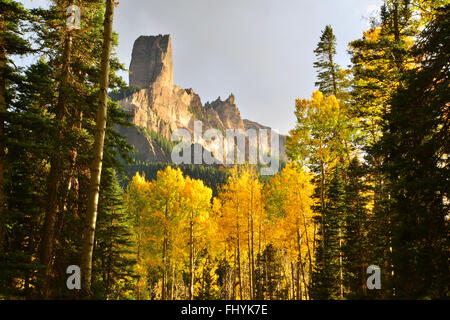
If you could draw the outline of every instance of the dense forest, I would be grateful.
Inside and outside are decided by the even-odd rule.
[[[124,137],[115,130],[119,126],[133,126],[117,101],[138,89],[128,87],[116,73],[125,69],[115,55],[119,35],[113,33],[114,9],[121,4],[112,0],[52,0],[49,8],[25,9],[19,1],[0,0],[0,299],[162,299],[234,300],[253,299],[281,300],[364,299],[450,299],[450,160],[450,6],[447,0],[385,0],[369,29],[347,46],[352,63],[347,69],[336,64],[337,40],[331,25],[325,26],[315,49],[316,91],[295,101],[293,108],[296,125],[289,132],[286,149],[290,161],[271,177],[261,177],[256,166],[178,166],[165,163],[148,163],[138,160]],[[67,285],[68,266],[81,266],[81,288],[74,290]],[[81,10],[80,28],[68,28],[68,6],[76,4]],[[367,284],[369,266],[379,267],[381,288],[370,288]],[[173,143],[148,132],[154,141],[169,151]],[[31,55],[33,62],[24,65],[18,62]]]

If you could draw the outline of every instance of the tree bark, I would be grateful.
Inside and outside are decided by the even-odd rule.
[[[189,299],[191,300],[193,299],[194,283],[194,246],[193,227],[193,215],[191,215],[190,226],[190,244],[189,242],[190,248],[190,272],[189,291]]]
[[[332,77],[333,85],[333,92],[335,97],[339,96],[338,95],[337,83],[336,74],[336,73],[333,56],[331,49],[330,49],[329,53],[329,57],[331,68]]]
[[[291,296],[292,300],[294,300],[296,299],[295,288],[295,273],[294,264],[291,260],[290,266],[291,264],[291,288],[292,292]]]
[[[7,53],[6,44],[4,39],[0,39],[0,253],[4,252],[5,236],[5,222],[6,224],[5,211],[6,203],[4,193],[4,174],[6,158],[5,150],[6,146],[6,139],[4,129],[4,114],[7,110],[6,103],[6,84],[4,72],[7,64]],[[2,14],[0,14],[0,31],[5,32],[6,30],[6,25]]]
[[[164,232],[163,247],[162,257],[163,261],[163,274],[162,281],[161,298],[162,300],[166,300],[167,292],[167,260],[168,240],[167,222],[168,216],[168,201],[166,198],[165,211],[165,217],[166,221],[165,222],[166,224]]]
[[[114,4],[114,0],[106,0],[106,5],[104,25],[102,54],[100,76],[100,87],[99,106],[97,114],[96,128],[94,146],[94,156],[91,167],[91,173],[88,198],[86,220],[86,228],[83,240],[81,256],[82,282],[82,287],[85,292],[89,294],[91,287],[92,256],[94,243],[97,212],[101,175],[103,155],[104,139],[106,130],[107,110],[109,80],[110,62],[110,57],[112,46],[113,26]]]
[[[55,154],[50,161],[51,165],[48,181],[47,208],[43,227],[41,231],[41,240],[39,250],[39,256],[41,264],[46,268],[45,271],[44,282],[42,288],[41,293],[44,298],[48,298],[49,294],[49,285],[52,269],[53,250],[55,242],[55,231],[58,209],[58,193],[62,180],[63,164],[61,151],[57,150]],[[56,108],[57,136],[57,141],[61,141],[63,137],[64,123],[66,115],[68,102],[67,97],[67,90],[70,80],[70,69],[72,45],[72,34],[69,30],[66,36],[63,55],[62,77],[58,92],[59,96]]]
[[[236,239],[237,243],[237,258],[238,268],[239,288],[240,300],[244,299],[243,298],[242,278],[241,266],[241,262],[240,243],[240,230],[239,226],[238,215],[236,215],[236,227],[237,235]]]
[[[251,206],[250,219],[251,247],[251,294],[250,299],[255,299],[255,265],[254,246],[254,218],[253,214],[254,210],[253,205],[253,191],[254,193],[253,187],[253,183],[252,181],[251,200]]]
[[[339,258],[340,276],[340,298],[343,299],[344,292],[343,287],[343,262],[342,243],[342,232],[340,227],[339,230]]]

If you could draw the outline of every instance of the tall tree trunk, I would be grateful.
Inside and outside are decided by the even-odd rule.
[[[294,264],[291,260],[290,266],[291,264],[291,289],[292,293],[291,296],[292,300],[294,300],[296,299],[295,288],[295,271]]]
[[[228,289],[227,291],[228,275],[227,258],[227,247],[225,242],[224,258],[225,264],[225,265],[224,277],[223,284],[224,293],[223,294],[224,300],[228,300]]]
[[[339,259],[340,277],[340,298],[343,299],[343,262],[342,243],[342,232],[340,227],[339,230]]]
[[[337,80],[336,73],[333,56],[331,49],[331,47],[329,53],[329,57],[331,68],[332,77],[333,87],[333,93],[336,98],[338,94],[337,84]]]
[[[138,265],[140,265],[141,261],[141,253],[142,231],[140,223],[140,211],[137,215],[137,219],[136,223],[138,232],[137,233],[137,244],[136,263]],[[141,299],[140,286],[141,278],[142,277],[138,276],[136,286],[136,299],[139,300]]]
[[[191,214],[190,227],[190,238],[189,242],[190,248],[190,272],[189,291],[189,299],[191,300],[193,299],[194,283],[194,246],[193,227],[193,217]]]
[[[249,269],[249,286],[250,300],[254,299],[254,277],[253,279],[254,271],[253,249],[253,222],[252,213],[249,213],[248,220],[248,247]]]
[[[305,275],[303,265],[303,261],[301,252],[302,238],[301,232],[299,226],[297,229],[297,235],[298,239],[297,243],[298,253],[298,259],[299,267],[301,267],[297,270],[300,270],[305,290],[304,296],[307,297],[307,284],[305,279]],[[302,299],[302,294],[300,290],[300,299]],[[300,279],[298,279],[298,283],[300,284]]]
[[[254,193],[253,186],[253,181],[252,183],[251,202],[250,223],[250,229],[251,239],[250,237],[251,243],[251,277],[251,294],[250,299],[255,299],[255,270],[254,243],[254,222],[253,211],[254,213],[253,206],[253,191]]]
[[[326,267],[327,269],[327,264],[325,252],[326,244],[326,239],[325,218],[325,172],[324,163],[322,159],[320,162],[321,175],[320,179],[320,195],[321,209],[322,239],[323,250],[322,251],[322,257],[325,269]]]
[[[41,263],[46,269],[41,293],[45,299],[49,296],[49,289],[55,240],[55,231],[58,209],[58,194],[63,177],[63,161],[61,152],[58,149],[50,161],[51,165],[48,181],[47,208],[43,227],[41,231],[41,240],[39,250],[39,257]],[[58,127],[57,132],[57,141],[60,143],[63,137],[64,125],[67,109],[68,102],[67,97],[67,91],[70,81],[70,69],[72,45],[72,35],[71,31],[67,31],[63,56],[62,76],[58,92],[58,100],[56,108],[56,122]]]
[[[171,290],[170,294],[171,300],[174,300],[175,294],[174,296],[175,282],[175,264],[172,265],[172,269],[171,286]]]
[[[0,253],[3,253],[5,240],[5,225],[6,221],[5,212],[6,202],[4,192],[4,174],[6,158],[5,150],[6,146],[6,139],[4,129],[4,114],[7,110],[6,103],[6,82],[4,73],[7,63],[7,52],[5,40],[0,38]],[[5,32],[6,30],[6,25],[2,14],[0,14],[0,31]]]
[[[91,285],[92,257],[95,233],[100,185],[103,155],[104,140],[106,128],[109,79],[110,63],[110,57],[112,46],[113,26],[114,4],[114,0],[106,0],[106,5],[104,25],[103,42],[100,76],[100,89],[99,106],[97,114],[96,128],[94,146],[94,157],[92,162],[86,218],[86,231],[84,235],[81,255],[82,283],[83,289],[86,293],[90,293]]]
[[[236,229],[237,227],[237,240],[236,238],[237,244],[237,256],[238,270],[239,288],[240,300],[244,299],[243,298],[242,278],[241,266],[241,262],[240,243],[240,233],[239,222],[237,219]],[[237,218],[238,220],[238,215]]]
[[[162,281],[161,298],[162,300],[166,300],[167,296],[167,260],[168,240],[168,232],[167,227],[166,225],[164,230],[163,247],[163,253],[162,251],[163,258],[162,256],[163,262],[163,272]],[[165,209],[165,214],[166,224],[167,226],[168,212],[168,201],[166,198]]]
[[[312,262],[312,257],[309,240],[307,228],[307,223],[303,208],[303,204],[301,207],[301,212],[303,219],[304,228],[305,232],[306,242],[308,254],[309,268],[309,279],[308,283],[311,284],[310,282],[312,273],[313,273]],[[313,249],[314,251],[314,248]]]
[[[163,244],[163,272],[162,281],[161,298],[162,300],[166,300],[167,292],[167,248],[168,244],[167,235],[164,235]]]

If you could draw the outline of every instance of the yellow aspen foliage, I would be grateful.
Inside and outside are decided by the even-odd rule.
[[[414,44],[414,37],[403,35],[397,41],[394,34],[387,34],[383,31],[386,26],[379,26],[366,30],[363,34],[362,39],[356,40],[349,44],[350,51],[353,57],[352,61],[354,65],[354,75],[353,84],[354,88],[352,113],[360,127],[365,129],[365,133],[368,137],[369,144],[378,140],[381,134],[381,129],[380,124],[384,113],[388,107],[390,98],[400,85],[400,80],[401,74],[418,66],[416,62],[408,56],[395,57],[393,49],[385,44],[398,42],[397,47],[401,44],[402,48],[405,52],[409,52],[412,48]]]
[[[184,232],[186,236],[181,244],[182,248],[186,248],[184,244],[188,243],[188,247],[187,254],[189,258],[188,262],[189,268],[189,298],[191,299],[199,295],[199,286],[195,286],[195,266],[202,254],[209,251],[208,249],[210,237],[209,238],[210,231],[214,230],[209,214],[211,209],[212,190],[204,185],[202,181],[198,180],[194,180],[188,177],[185,181],[185,186],[183,192],[183,204],[184,208],[183,212]]]
[[[315,91],[310,99],[297,99],[295,113],[297,120],[296,128],[290,131],[286,144],[288,156],[294,160],[300,160],[303,164],[321,163],[326,166],[335,163],[340,155],[344,152],[344,147],[342,137],[349,141],[345,115],[345,110],[342,110],[342,105],[334,95],[325,96],[319,91]]]
[[[148,297],[146,291],[147,285],[147,275],[148,265],[151,264],[151,256],[146,243],[147,243],[149,235],[145,226],[147,225],[149,217],[148,206],[149,206],[150,184],[145,180],[145,176],[142,176],[137,172],[127,187],[127,191],[124,195],[124,200],[130,213],[134,218],[133,232],[134,238],[137,248],[136,266],[134,267],[137,277],[135,288],[135,294],[137,299],[147,299]]]
[[[268,213],[271,218],[270,239],[273,245],[280,249],[285,250],[289,260],[295,264],[295,271],[291,278],[295,279],[298,295],[301,291],[306,292],[309,286],[314,262],[315,235],[316,231],[312,207],[314,204],[313,193],[315,188],[311,182],[312,174],[304,170],[298,163],[292,162],[283,169],[280,174],[273,177],[268,184],[266,192],[266,199]]]
[[[180,275],[184,272],[194,276],[195,268],[199,255],[208,249],[209,239],[208,233],[215,229],[209,216],[211,206],[212,190],[204,185],[202,181],[184,177],[180,169],[174,169],[169,166],[164,170],[158,171],[156,179],[150,182],[138,174],[134,177],[128,187],[126,198],[129,210],[133,212],[136,218],[134,231],[137,239],[138,253],[136,271],[138,279],[136,296],[140,299],[145,299],[153,297],[164,299],[171,299],[175,298],[176,283],[182,283]],[[194,281],[192,277],[188,288],[194,288]],[[197,293],[190,289],[191,298]]]
[[[218,232],[216,240],[222,244],[222,250],[224,256],[230,258],[230,263],[236,270],[237,275],[233,282],[233,291],[236,298],[243,299],[252,299],[255,295],[255,282],[254,275],[256,255],[262,250],[265,242],[264,227],[265,223],[264,219],[263,196],[262,190],[263,184],[259,181],[254,169],[248,166],[240,168],[235,168],[231,170],[231,175],[226,184],[219,193],[218,199],[214,203],[214,210],[218,228]]]

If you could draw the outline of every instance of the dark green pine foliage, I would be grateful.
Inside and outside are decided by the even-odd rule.
[[[40,202],[39,193],[43,191],[42,187],[45,183],[45,166],[42,165],[42,161],[48,151],[46,144],[48,136],[46,135],[48,126],[40,110],[31,107],[22,103],[21,94],[23,88],[28,86],[24,69],[18,66],[16,59],[20,56],[34,52],[30,43],[23,35],[28,31],[29,22],[34,18],[19,2],[7,0],[0,0],[0,7],[0,178],[0,286],[0,296],[11,297],[32,297],[32,287],[36,285],[35,271],[39,268],[35,258],[35,250],[37,246]],[[33,76],[43,82],[34,84],[42,90],[41,96],[44,100],[51,84],[46,81],[47,69],[45,65],[29,71],[29,76]],[[42,136],[38,137],[35,132],[36,129],[41,130]]]
[[[364,38],[351,42],[352,54],[352,67],[354,78],[351,95],[352,115],[360,119],[362,136],[357,141],[366,152],[365,161],[368,166],[368,180],[373,196],[373,214],[368,225],[369,263],[381,267],[382,289],[368,292],[369,296],[380,298],[393,298],[395,294],[394,268],[393,257],[396,253],[392,249],[392,220],[390,214],[391,199],[389,187],[389,180],[386,174],[381,171],[385,156],[376,144],[383,135],[382,128],[384,121],[383,116],[389,108],[391,95],[402,85],[402,76],[405,72],[406,65],[415,61],[411,54],[409,47],[410,37],[416,34],[415,26],[412,17],[412,5],[410,0],[388,0],[382,5],[379,21],[373,21],[373,29],[379,28],[379,37],[374,41]]]
[[[72,54],[71,73],[73,78],[69,92],[70,96],[68,111],[64,127],[64,134],[61,140],[54,139],[55,151],[63,145],[61,152],[66,160],[62,182],[63,190],[59,192],[60,202],[65,201],[59,207],[57,237],[55,251],[54,273],[52,283],[52,297],[63,297],[67,294],[72,295],[59,283],[64,283],[66,276],[65,268],[69,265],[74,264],[79,265],[80,236],[84,227],[84,219],[88,194],[89,176],[89,166],[91,162],[94,129],[99,92],[99,63],[101,55],[104,13],[104,3],[94,0],[83,2],[82,13],[82,30],[75,31]],[[116,102],[108,101],[108,116],[103,157],[103,168],[105,173],[110,169],[116,169],[118,175],[122,174],[122,165],[118,160],[118,155],[126,161],[130,160],[128,153],[131,148],[124,138],[115,129],[117,125],[124,126],[130,126],[127,116]],[[117,70],[123,70],[123,67],[114,56],[111,61],[109,89],[114,90],[124,86],[123,80],[116,75]],[[46,48],[56,50],[54,42],[58,43],[58,30],[45,31],[41,27],[38,34],[43,39]],[[58,61],[50,61],[54,68],[55,77],[59,71]],[[113,49],[118,45],[118,36],[114,33],[113,40]],[[56,9],[51,7],[50,13]]]
[[[342,251],[343,255],[344,283],[346,298],[355,299],[360,299],[365,297],[367,293],[366,286],[366,282],[367,276],[366,271],[368,264],[368,244],[367,240],[368,226],[368,211],[367,207],[369,199],[368,194],[369,189],[365,181],[367,173],[364,166],[358,161],[358,158],[353,158],[346,170],[347,180],[345,188],[345,195],[346,211],[344,216],[343,235],[343,244]]]
[[[42,288],[40,272],[42,268],[38,262],[38,245],[42,237],[42,227],[47,206],[48,180],[51,159],[57,155],[64,159],[58,194],[58,211],[55,228],[53,268],[50,293],[52,297],[75,297],[65,287],[67,265],[78,264],[78,249],[87,195],[88,175],[94,129],[93,124],[98,97],[98,63],[100,56],[104,9],[101,1],[91,0],[82,2],[82,30],[74,32],[70,69],[70,84],[64,91],[68,101],[64,123],[55,122],[55,112],[58,98],[61,74],[61,60],[66,19],[64,10],[58,10],[69,2],[57,6],[53,2],[49,9],[35,9],[28,13],[16,1],[0,1],[2,17],[7,18],[7,31],[2,31],[0,44],[6,39],[6,53],[15,54],[32,53],[38,62],[23,68],[16,67],[15,56],[8,56],[8,64],[1,70],[6,89],[6,112],[1,112],[4,129],[4,144],[7,148],[4,181],[5,200],[4,211],[1,215],[4,233],[0,232],[0,237],[5,245],[0,254],[0,295],[31,298],[39,297],[38,289]],[[130,125],[125,114],[116,103],[110,102],[108,106],[108,119],[104,155],[104,169],[115,168],[121,174],[121,165],[118,161],[118,155],[127,160],[131,148],[114,129],[117,124],[124,126]],[[123,67],[114,58],[111,63],[111,89],[122,87],[124,82],[114,74]],[[30,45],[20,37],[26,31],[35,41],[36,50],[30,49]],[[63,126],[63,134],[59,139],[57,133],[59,124]],[[114,42],[116,46],[118,37],[114,35]]]
[[[213,271],[213,261],[211,257],[205,249],[202,257],[204,262],[201,266],[197,266],[197,268],[201,268],[201,277],[194,279],[194,283],[198,283],[200,285],[198,293],[194,298],[196,300],[217,300],[219,294],[218,290],[214,288],[214,274],[217,273]],[[187,281],[185,283],[189,283],[188,277],[184,277]]]
[[[319,234],[318,245],[316,253],[316,265],[313,272],[310,293],[311,298],[315,300],[341,299],[341,285],[343,285],[341,277],[341,271],[343,272],[341,261],[342,255],[342,246],[343,220],[346,212],[345,193],[345,187],[342,175],[342,170],[340,166],[337,166],[334,171],[332,179],[327,188],[327,196],[326,207],[321,217],[317,217],[319,227]],[[324,227],[322,229],[322,218]]]
[[[282,271],[281,258],[281,254],[271,243],[265,247],[262,253],[258,253],[257,258],[257,265],[255,271],[255,297],[259,300],[281,300],[288,299],[288,288],[283,288],[280,284],[282,278],[281,269]]]
[[[353,116],[359,118],[363,135],[358,142],[365,148],[372,146],[380,137],[379,127],[382,121],[381,117],[388,107],[390,96],[399,84],[405,68],[406,62],[412,62],[409,49],[410,37],[417,35],[412,14],[412,6],[410,0],[388,0],[382,5],[379,19],[373,19],[371,31],[379,30],[379,35],[375,42],[364,37],[350,42],[353,79],[351,94],[351,112]],[[379,159],[372,160],[377,166],[382,161]]]
[[[450,242],[448,217],[449,209],[450,171],[449,155],[450,151],[449,109],[450,101],[449,81],[450,41],[450,6],[448,5],[439,10],[432,21],[420,36],[414,51],[421,60],[420,67],[405,74],[404,87],[395,94],[392,100],[391,110],[384,117],[386,124],[383,128],[384,136],[379,147],[386,156],[385,171],[390,178],[390,190],[393,201],[390,210],[390,217],[392,222],[393,238],[392,242],[395,273],[396,297],[414,299],[435,298],[450,298],[449,240]]]
[[[41,196],[46,193],[47,168],[44,164],[48,155],[51,151],[49,142],[53,137],[50,123],[44,115],[43,110],[32,107],[31,101],[37,101],[49,99],[52,95],[53,84],[49,77],[51,71],[45,63],[41,61],[29,68],[25,73],[23,79],[18,85],[20,93],[18,99],[12,99],[10,106],[15,110],[6,114],[7,124],[6,128],[8,153],[6,158],[7,164],[4,183],[7,204],[5,213],[7,230],[6,234],[5,261],[4,265],[0,261],[0,277],[15,278],[19,282],[23,281],[26,285],[21,289],[17,288],[10,282],[1,287],[6,289],[10,287],[17,289],[15,294],[31,297],[32,293],[31,286],[37,286],[36,270],[40,269],[36,259],[36,252],[39,239],[39,228],[45,204]]]
[[[317,81],[315,84],[324,95],[337,95],[339,91],[338,85],[339,73],[340,68],[334,61],[336,53],[336,38],[330,25],[327,25],[323,31],[319,42],[314,52],[316,55],[317,61],[314,62],[314,66],[317,70]]]
[[[131,229],[133,221],[126,210],[123,200],[123,191],[119,185],[115,171],[109,168],[102,172],[101,192],[99,198],[98,215],[95,244],[93,258],[93,283],[94,297],[102,299],[130,299],[133,291],[134,275],[133,268],[136,261],[132,258],[134,253],[134,244],[132,241]]]

